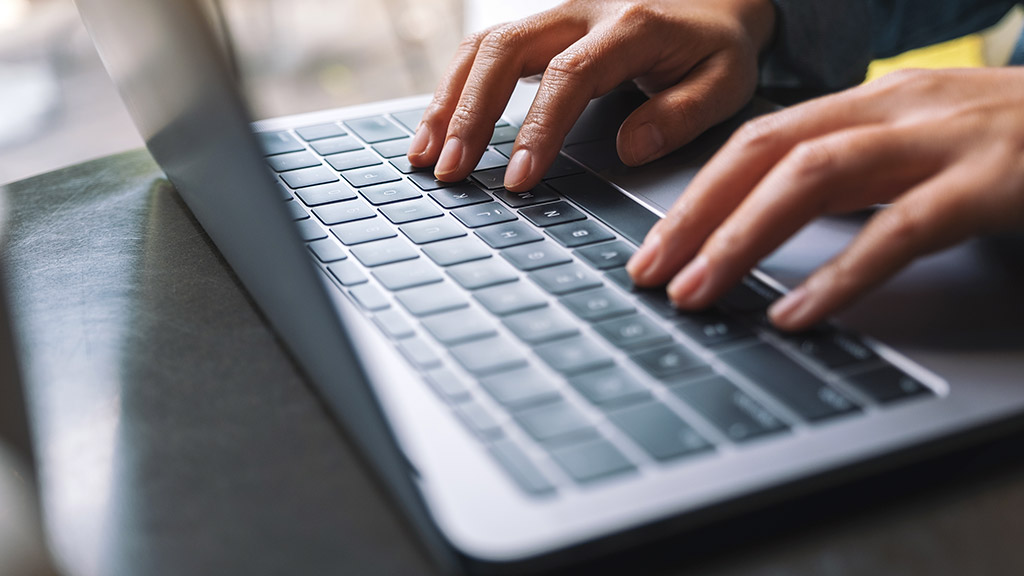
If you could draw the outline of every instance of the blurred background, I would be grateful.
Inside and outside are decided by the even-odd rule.
[[[553,0],[297,0],[220,0],[220,10],[231,36],[252,110],[259,119],[432,91],[462,36],[467,32],[553,5]],[[0,184],[142,145],[95,52],[71,0],[0,0]],[[993,31],[873,66],[872,78],[899,67],[999,64],[1005,62],[1021,24],[1020,10]]]

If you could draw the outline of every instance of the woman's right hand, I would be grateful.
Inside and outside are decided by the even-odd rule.
[[[569,131],[589,101],[608,92],[624,81],[633,80],[652,97],[624,121],[617,136],[618,154],[624,163],[634,166],[650,162],[691,141],[707,129],[735,114],[753,95],[757,82],[758,56],[771,40],[775,24],[775,10],[770,0],[570,0],[553,9],[470,36],[462,44],[425,114],[411,145],[408,157],[413,166],[435,166],[435,176],[442,181],[458,181],[467,177],[479,161],[519,78],[544,72],[536,97],[520,130],[505,177],[505,187],[516,192],[534,187],[555,159]]]

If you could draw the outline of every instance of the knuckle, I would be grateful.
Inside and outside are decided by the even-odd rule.
[[[822,179],[833,173],[838,169],[840,156],[835,149],[836,145],[828,141],[806,141],[799,144],[790,152],[788,160],[789,168],[796,179],[806,181]]]
[[[528,36],[528,32],[522,23],[516,22],[497,27],[488,32],[482,39],[480,43],[480,51],[493,57],[501,57],[519,48]]]
[[[659,17],[658,12],[650,5],[638,2],[629,2],[619,9],[617,16],[617,22],[622,25],[627,26],[642,26],[654,21]]]
[[[465,94],[462,101],[456,107],[452,114],[450,124],[450,131],[460,131],[477,123],[478,115],[473,111],[479,108],[475,102],[475,98]]]
[[[906,203],[901,203],[889,208],[878,215],[879,221],[887,242],[891,246],[913,246],[917,244],[925,233],[927,228],[920,210],[908,208]]]
[[[550,62],[547,71],[552,75],[566,79],[572,79],[587,75],[586,74],[592,66],[592,60],[590,56],[586,51],[580,50],[570,50],[562,53],[554,57]]]
[[[743,149],[758,150],[763,150],[775,148],[779,141],[779,129],[781,125],[779,114],[772,114],[754,119],[744,123],[732,138],[733,144]]]

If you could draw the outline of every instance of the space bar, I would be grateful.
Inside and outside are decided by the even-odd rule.
[[[624,195],[608,183],[589,173],[585,173],[546,181],[550,186],[566,197],[572,200],[623,236],[639,246],[647,233],[660,218],[656,215]]]

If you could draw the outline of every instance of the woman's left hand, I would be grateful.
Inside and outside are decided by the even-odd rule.
[[[1024,68],[898,72],[878,81],[753,120],[740,129],[703,170],[662,221],[656,225],[627,267],[638,285],[653,286],[667,283],[669,296],[682,309],[700,309],[711,304],[762,259],[811,220],[821,214],[852,211],[878,204],[892,203],[877,213],[847,248],[770,309],[771,320],[782,329],[800,330],[811,326],[885,280],[919,256],[946,248],[973,235],[1024,228]]]

